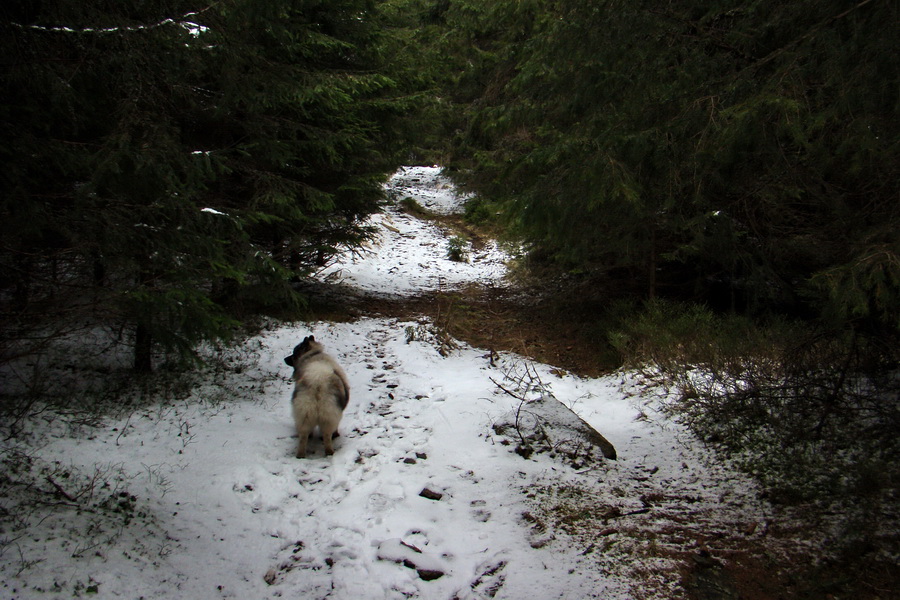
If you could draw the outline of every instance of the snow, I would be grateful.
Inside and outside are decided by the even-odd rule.
[[[198,16],[207,9],[186,13],[179,19],[167,18],[152,24],[144,25],[104,28],[81,28],[77,29],[66,26],[52,26],[30,25],[24,26],[13,22],[12,26],[47,32],[89,34],[105,34],[127,32],[137,32],[149,30],[173,24],[178,24],[186,30],[194,37],[198,37],[202,34],[208,32],[210,28],[185,19]]]
[[[372,216],[367,224],[374,227],[378,232],[376,244],[361,255],[348,254],[320,272],[319,277],[324,280],[340,281],[364,291],[384,295],[402,295],[453,288],[473,283],[500,286],[507,272],[506,263],[510,256],[493,240],[477,251],[469,250],[469,262],[459,262],[448,259],[447,234],[437,225],[414,217],[404,212],[396,202],[410,196],[423,207],[437,215],[461,211],[466,198],[457,194],[446,178],[441,176],[439,167],[406,167],[397,172],[388,183],[389,194],[395,201],[388,203],[383,212]]]
[[[364,318],[354,322],[275,323],[236,349],[219,351],[222,367],[203,376],[187,396],[145,402],[114,417],[89,419],[48,409],[25,423],[19,435],[2,441],[3,460],[27,454],[36,485],[26,491],[11,485],[2,506],[17,517],[3,521],[0,570],[4,597],[23,599],[87,595],[102,598],[507,599],[606,598],[668,598],[680,595],[665,532],[682,521],[709,521],[724,538],[767,521],[768,511],[751,482],[714,461],[696,441],[653,409],[658,392],[647,392],[630,373],[587,380],[509,353],[495,356],[464,344],[445,357],[435,349],[430,322]],[[345,259],[340,268],[344,280],[371,292],[400,294],[470,281],[500,282],[503,272],[499,248],[459,270],[440,261],[439,234],[432,225],[389,209],[372,223],[391,224],[402,233],[382,230],[382,244],[365,258]],[[492,382],[520,380],[523,369],[545,390],[573,409],[615,445],[619,459],[577,471],[558,457],[541,454],[522,459],[490,426],[521,403]],[[290,410],[291,372],[282,360],[303,337],[312,333],[346,369],[352,392],[332,457],[325,457],[320,440],[311,439],[308,459],[294,459],[296,444]],[[414,194],[438,208],[461,201],[434,168],[406,168],[396,178]],[[588,503],[592,513],[555,521],[579,498]],[[425,259],[439,262],[429,270],[415,266]]]

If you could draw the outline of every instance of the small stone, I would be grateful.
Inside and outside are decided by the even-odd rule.
[[[437,570],[422,569],[418,569],[417,573],[422,580],[426,581],[430,581],[435,580],[443,576],[445,573],[441,571]]]
[[[419,496],[431,500],[438,501],[442,499],[443,495],[442,493],[436,492],[428,488],[424,488],[420,493]]]

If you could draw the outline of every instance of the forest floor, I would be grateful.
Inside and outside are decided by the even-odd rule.
[[[347,256],[324,270],[310,287],[314,320],[289,323],[271,320],[236,348],[205,348],[211,366],[196,372],[159,376],[164,389],[126,380],[110,385],[119,369],[107,352],[73,363],[71,349],[104,342],[108,331],[66,342],[48,354],[47,379],[35,381],[36,364],[11,365],[1,376],[6,395],[39,385],[45,396],[63,388],[97,404],[93,411],[34,403],[26,416],[4,424],[0,489],[0,597],[20,599],[69,597],[140,598],[534,599],[599,598],[610,600],[826,598],[809,582],[828,563],[827,522],[816,528],[791,512],[772,506],[751,479],[717,456],[661,409],[668,391],[637,372],[618,370],[592,317],[605,300],[584,289],[563,295],[511,280],[509,270],[517,251],[467,229],[457,216],[464,201],[434,167],[403,168],[389,183],[393,202],[371,220],[379,235],[367,253]],[[345,366],[352,391],[334,457],[325,457],[315,439],[308,460],[294,459],[296,441],[288,407],[292,383],[282,358],[310,332]],[[519,421],[532,401],[552,395],[616,446],[616,460],[590,458],[557,446],[546,452],[520,453]],[[448,239],[466,234],[468,262],[447,259]],[[413,197],[427,215],[400,208],[405,197]],[[90,386],[98,377],[106,380],[102,395]],[[866,597],[892,597],[876,589]]]
[[[478,279],[473,283],[453,279],[399,295],[390,292],[394,289],[406,289],[403,284],[384,288],[361,286],[351,271],[349,286],[319,287],[311,296],[314,312],[334,321],[352,321],[366,315],[403,320],[428,319],[453,338],[473,347],[516,354],[582,378],[605,378],[619,371],[620,358],[608,343],[597,315],[606,312],[612,295],[574,278],[552,280],[518,267],[522,256],[507,248],[510,253],[504,259],[510,270],[501,277]],[[765,523],[765,535],[733,538],[703,522],[681,522],[677,529],[680,539],[670,557],[676,557],[677,584],[660,594],[658,582],[640,581],[631,583],[633,597],[714,599],[839,598],[824,591],[839,583],[838,588],[854,577],[858,564],[848,569],[837,568],[825,548],[828,525],[797,518],[798,511],[767,506],[771,519]],[[413,168],[392,180],[394,199],[412,198],[415,203],[395,205],[395,214],[421,220],[436,227],[435,234],[444,240],[459,236],[467,240],[474,252],[485,252],[490,262],[493,242],[490,231],[468,224],[461,214],[464,198],[457,196],[448,181],[432,168]],[[877,567],[865,576],[874,584],[862,589],[852,584],[853,597],[893,598],[891,587],[895,577]],[[721,550],[728,560],[710,559],[707,549],[710,539],[730,537]],[[412,253],[418,265],[444,258],[433,251],[439,245],[425,240],[422,245],[431,249],[423,257]],[[700,443],[684,431],[680,442],[691,446]],[[344,274],[346,263],[327,272]],[[656,392],[647,390],[650,405]],[[371,265],[362,259],[363,270]],[[599,527],[600,535],[609,528]]]

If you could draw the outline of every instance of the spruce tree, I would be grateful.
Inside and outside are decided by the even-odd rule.
[[[377,207],[381,179],[396,166],[400,143],[392,128],[404,105],[393,98],[396,82],[384,73],[374,4],[363,0],[312,3],[289,0],[227,0],[213,5],[163,0],[125,6],[94,1],[75,4],[50,0],[37,6],[9,4],[4,13],[1,125],[5,134],[2,150],[6,167],[2,182],[2,295],[6,340],[20,340],[36,331],[39,315],[52,315],[42,325],[44,338],[61,332],[47,324],[99,324],[131,332],[135,368],[149,371],[154,348],[187,356],[199,340],[228,336],[245,311],[298,303],[290,279],[307,274],[336,252],[366,239],[362,218]]]
[[[599,272],[624,269],[650,296],[657,292],[715,303],[719,287],[727,290],[723,305],[758,313],[788,309],[845,319],[871,318],[895,330],[900,304],[897,227],[898,131],[898,38],[887,24],[897,22],[897,7],[885,2],[719,3],[702,7],[690,2],[624,1],[526,3],[501,0],[474,16],[449,37],[474,39],[467,81],[482,81],[480,93],[468,106],[465,134],[456,140],[455,163],[473,190],[505,203],[513,221],[532,246],[567,268]],[[444,15],[461,14],[469,2],[451,2]],[[474,59],[490,48],[491,64]]]

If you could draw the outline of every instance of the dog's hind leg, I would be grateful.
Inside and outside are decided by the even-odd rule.
[[[321,432],[326,455],[334,455],[334,450],[333,440],[337,435],[337,429],[343,415],[336,405],[327,410],[324,415],[320,415],[319,426]]]
[[[325,448],[325,454],[330,456],[334,454],[333,440],[337,433],[337,423],[326,422],[319,425],[322,432],[323,443]]]
[[[298,448],[296,456],[298,458],[304,458],[306,457],[308,441],[313,428],[304,423],[297,423],[298,443]]]

